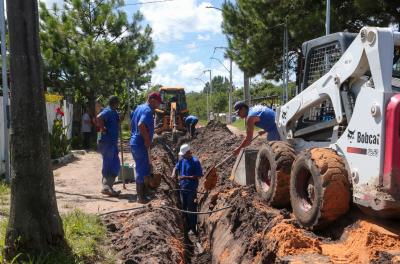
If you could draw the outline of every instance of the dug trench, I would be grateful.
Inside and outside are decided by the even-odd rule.
[[[396,222],[376,219],[365,216],[356,208],[352,208],[350,212],[322,231],[318,232],[307,231],[299,226],[289,208],[278,210],[266,205],[257,193],[254,186],[241,186],[229,180],[234,161],[232,159],[218,169],[219,178],[214,189],[208,193],[203,187],[204,179],[200,181],[198,197],[198,210],[202,212],[217,211],[211,214],[202,214],[198,216],[199,237],[185,236],[182,212],[159,207],[162,206],[179,207],[179,200],[176,192],[170,190],[177,188],[177,183],[170,176],[175,160],[171,150],[176,146],[166,143],[155,146],[152,150],[153,163],[156,173],[162,174],[162,182],[150,207],[129,212],[120,213],[107,216],[104,220],[109,228],[111,240],[123,263],[400,263],[400,228]],[[198,130],[198,134],[190,143],[193,154],[199,158],[205,171],[228,155],[240,142],[242,138],[232,133],[225,125],[218,123],[211,123]],[[263,143],[263,139],[257,139],[249,148],[259,149]],[[186,140],[182,139],[178,145]]]

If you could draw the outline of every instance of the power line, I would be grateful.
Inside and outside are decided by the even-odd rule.
[[[123,6],[129,6],[142,5],[149,4],[160,3],[167,2],[176,1],[174,0],[154,0],[156,1],[140,2],[128,4],[124,4]]]
[[[176,1],[174,0],[154,0],[156,1],[139,2],[127,4],[121,5],[118,7],[135,6],[139,5],[154,4],[167,2]],[[63,11],[66,9],[62,8],[53,9],[55,8],[48,8],[46,7],[47,10],[58,11]]]

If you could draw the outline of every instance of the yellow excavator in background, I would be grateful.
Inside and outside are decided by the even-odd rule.
[[[189,113],[187,107],[185,91],[183,87],[161,87],[159,91],[163,101],[159,108],[155,110],[156,129],[155,130],[156,134],[172,133],[172,139],[175,143],[179,136],[186,134],[186,129],[184,119]]]

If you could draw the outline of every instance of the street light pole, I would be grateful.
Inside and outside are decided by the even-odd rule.
[[[231,58],[230,60],[230,64],[229,69],[218,59],[214,57],[209,58],[212,59],[213,59],[219,62],[229,73],[229,83],[228,98],[229,98],[228,101],[229,105],[228,106],[229,111],[228,115],[228,124],[232,123],[231,122],[232,110],[232,101],[233,83],[233,74],[232,70],[233,62]],[[215,47],[214,50],[220,48],[227,49],[224,47]]]
[[[10,128],[9,119],[9,95],[7,75],[7,63],[6,40],[6,35],[5,30],[6,32],[5,24],[4,1],[0,0],[0,20],[1,42],[2,68],[2,72],[3,104],[3,121],[4,121],[3,125],[4,131],[3,130],[4,144],[4,151],[5,171],[6,181],[10,181],[10,169],[9,146],[9,126]]]
[[[325,25],[326,29],[326,35],[330,34],[330,0],[326,0],[326,21]]]

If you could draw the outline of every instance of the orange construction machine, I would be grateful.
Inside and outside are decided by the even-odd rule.
[[[188,115],[188,112],[186,100],[185,91],[183,87],[160,87],[160,94],[164,103],[160,105],[158,109],[155,110],[156,116],[156,128],[155,132],[158,134],[162,134],[166,132],[171,133],[174,140],[176,140],[179,134],[184,134],[186,131],[186,129],[184,121],[184,117]]]

